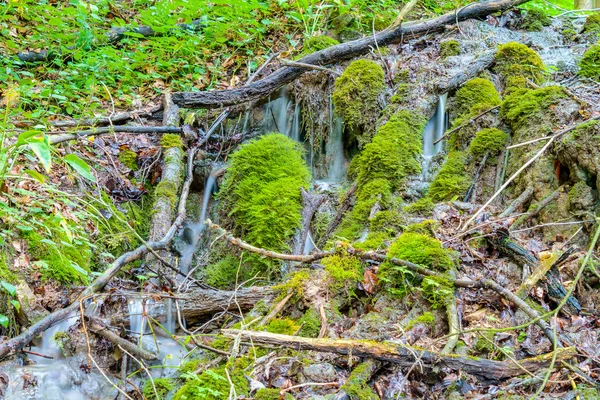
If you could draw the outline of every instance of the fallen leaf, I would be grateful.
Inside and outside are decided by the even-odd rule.
[[[364,273],[364,278],[362,286],[363,286],[365,292],[372,294],[375,292],[376,287],[378,283],[378,278],[376,274],[370,269],[366,269]]]

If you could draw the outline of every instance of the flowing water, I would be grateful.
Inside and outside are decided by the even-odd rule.
[[[442,151],[443,141],[440,141],[436,144],[435,142],[442,138],[448,126],[446,109],[447,93],[439,96],[435,113],[430,119],[424,128],[423,137],[422,171],[423,181],[429,182],[431,179],[432,158]]]

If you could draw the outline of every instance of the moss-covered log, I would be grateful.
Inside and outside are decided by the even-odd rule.
[[[453,355],[446,355],[404,345],[371,341],[331,339],[314,339],[262,332],[247,331],[231,329],[226,329],[221,331],[226,337],[235,338],[239,337],[244,341],[249,341],[256,344],[271,346],[275,345],[288,347],[297,350],[310,350],[362,357],[391,362],[409,368],[418,362],[423,368],[430,369],[440,366],[456,371],[462,371],[474,376],[483,381],[497,381],[521,375],[525,369],[532,372],[550,366],[554,353],[545,354],[534,358],[518,360],[519,365],[510,361],[499,361]],[[556,359],[559,361],[566,360],[574,356],[577,351],[573,348],[561,348],[557,350]]]

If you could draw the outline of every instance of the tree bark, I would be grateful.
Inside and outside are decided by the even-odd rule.
[[[524,374],[523,368],[529,371],[536,371],[550,365],[554,353],[517,361],[521,365],[517,365],[512,362],[490,360],[472,357],[466,357],[455,355],[443,355],[439,353],[394,343],[382,343],[371,341],[367,341],[336,339],[314,339],[262,332],[247,331],[231,329],[225,329],[221,331],[224,336],[231,338],[239,337],[244,341],[271,346],[275,345],[287,347],[296,350],[310,350],[362,357],[391,362],[404,367],[412,367],[416,362],[428,369],[438,366],[444,367],[454,371],[462,371],[474,376],[483,381],[498,381]],[[570,347],[557,349],[556,359],[560,361],[568,359],[576,355],[576,350]]]
[[[356,56],[368,53],[370,49],[400,42],[407,38],[411,38],[444,30],[447,25],[452,25],[471,18],[479,18],[514,7],[527,2],[529,0],[490,0],[471,4],[460,9],[429,20],[409,22],[393,29],[380,32],[361,39],[336,45],[304,57],[296,61],[306,64],[325,66],[332,63],[350,59]],[[244,103],[264,97],[272,93],[284,85],[292,81],[308,70],[306,68],[286,66],[278,70],[266,78],[241,88],[226,90],[198,92],[179,92],[173,94],[173,101],[180,106],[188,108],[216,108]]]

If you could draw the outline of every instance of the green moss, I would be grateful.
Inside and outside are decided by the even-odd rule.
[[[313,36],[305,39],[303,45],[303,51],[295,58],[298,59],[310,54],[327,48],[336,45],[340,43],[336,40],[326,35],[321,35],[317,36]]]
[[[360,148],[369,142],[375,131],[375,125],[380,109],[378,98],[383,92],[386,86],[384,78],[384,70],[376,63],[369,60],[358,60],[351,63],[341,76],[336,80],[332,98],[336,111],[341,115],[353,134]]]
[[[245,144],[229,158],[230,163],[218,196],[225,226],[229,227],[235,235],[256,246],[275,251],[285,251],[290,249],[288,243],[300,225],[301,217],[301,187],[308,187],[310,173],[303,159],[301,146],[293,140],[281,134],[269,134]],[[275,261],[261,258],[255,254],[245,258],[245,268],[250,268],[258,272],[276,272],[279,264]]]
[[[440,42],[440,56],[444,59],[448,57],[455,56],[459,55],[461,51],[460,43],[456,40],[450,39],[452,40],[448,40]]]
[[[293,335],[299,331],[300,327],[296,322],[288,318],[277,318],[272,320],[271,320],[265,328],[266,331],[271,333],[289,335]]]
[[[218,261],[214,263],[209,264],[202,272],[205,283],[219,289],[228,289],[233,287],[237,281],[242,282],[252,277],[251,272],[244,268],[239,257],[231,255],[226,255]]]
[[[538,9],[529,9],[521,25],[521,28],[528,31],[541,31],[544,26],[550,26],[552,22],[551,18],[545,11]]]
[[[404,207],[405,212],[412,213],[422,215],[428,214],[432,212],[435,206],[431,198],[427,197],[423,197],[415,202],[408,205]]]
[[[161,198],[167,198],[173,208],[176,206],[178,198],[178,191],[176,183],[172,181],[168,180],[163,180],[158,183],[155,189],[154,194],[154,199]]]
[[[352,245],[357,249],[366,250],[382,250],[387,248],[386,242],[392,239],[392,235],[386,232],[378,231],[374,232],[369,232],[365,240],[361,242],[356,242]]]
[[[420,315],[409,322],[405,329],[405,330],[409,330],[413,328],[415,325],[419,324],[423,324],[432,327],[435,325],[435,319],[434,315],[430,312],[426,312],[421,315]]]
[[[398,105],[403,103],[403,102],[407,101],[410,89],[410,85],[406,83],[402,83],[397,86],[397,87],[394,94],[390,99],[390,103]]]
[[[582,32],[585,33],[600,31],[600,13],[593,13],[595,14],[590,14],[586,19]]]
[[[429,301],[433,310],[441,307],[445,307],[449,300],[453,299],[454,291],[454,284],[447,276],[428,276],[423,278],[420,287],[423,297]]]
[[[393,235],[401,231],[403,223],[403,218],[401,214],[397,209],[386,210],[377,212],[371,219],[371,232],[384,232]]]
[[[202,361],[199,359],[194,359],[187,361],[179,367],[178,371],[180,375],[193,373],[195,371],[202,365]]]
[[[318,313],[312,308],[309,308],[305,313],[299,321],[301,323],[301,327],[299,332],[299,336],[311,338],[315,338],[319,335],[321,327],[321,321]]]
[[[295,298],[300,300],[303,296],[304,292],[304,287],[306,282],[310,280],[310,271],[306,269],[302,269],[293,272],[283,283],[274,286],[273,289],[279,291],[281,296],[283,297],[287,295],[287,293],[291,292],[295,293]]]
[[[228,397],[231,386],[224,367],[204,371],[199,375],[187,381],[174,395],[173,400],[221,400]],[[249,387],[248,382],[242,371],[236,370],[228,370],[228,374],[233,384],[238,395],[247,395],[249,391]]]
[[[482,156],[487,152],[491,155],[495,154],[504,149],[509,138],[508,134],[496,128],[488,128],[477,132],[469,147],[469,153],[474,156]]]
[[[321,263],[331,279],[329,287],[332,292],[335,293],[343,290],[347,294],[350,296],[354,295],[357,282],[362,281],[363,277],[363,269],[361,261],[357,258],[343,254],[337,254],[324,258]]]
[[[168,148],[175,147],[182,148],[183,146],[182,141],[180,136],[176,134],[164,134],[161,139],[161,146],[164,148]]]
[[[563,99],[568,98],[563,88],[559,86],[548,86],[537,89],[519,89],[514,91],[506,97],[501,107],[500,115],[504,121],[508,123],[514,131],[532,122],[533,117],[541,121],[548,109],[557,104]]]
[[[471,183],[471,178],[465,173],[466,159],[466,155],[462,152],[454,151],[449,153],[444,164],[433,180],[426,195],[434,201],[445,201],[450,200],[457,196],[463,195],[468,189]]]
[[[379,400],[379,396],[374,391],[368,384],[372,374],[372,369],[368,363],[363,363],[355,367],[345,384],[339,389],[347,393],[351,400]]]
[[[475,343],[473,347],[475,351],[481,354],[488,354],[494,351],[494,332],[481,332]]]
[[[457,115],[462,116],[480,113],[480,112],[500,104],[501,102],[500,96],[496,90],[494,85],[490,80],[482,78],[475,78],[466,82],[456,93],[455,98],[457,111]]]
[[[407,227],[404,232],[407,233],[415,233],[423,235],[427,235],[433,237],[436,230],[439,228],[440,224],[437,220],[429,219],[419,223],[413,224]]]
[[[137,162],[137,154],[133,151],[129,149],[125,149],[125,150],[120,151],[118,158],[121,163],[128,168],[134,171],[138,169]]]
[[[254,400],[281,400],[281,390],[274,388],[262,388],[257,391],[254,397]],[[286,393],[283,400],[292,400],[294,399],[292,395],[288,393]]]
[[[388,256],[398,258],[404,260],[436,270],[442,271],[446,271],[454,266],[453,253],[452,251],[443,247],[440,241],[428,235],[409,232],[401,235],[389,248]]]
[[[528,79],[537,84],[543,83],[545,67],[541,59],[537,53],[525,45],[515,42],[511,42],[499,46],[496,55],[496,69],[503,77],[508,92],[516,88],[524,88],[528,86],[527,81]]]
[[[582,58],[579,63],[580,71],[577,73],[581,76],[589,78],[600,82],[600,44],[597,43],[591,46],[584,54]]]
[[[154,387],[149,380],[144,383],[143,392],[144,398],[148,400],[162,400],[167,398],[169,393],[175,388],[175,386],[172,380],[168,378],[153,378]]]

